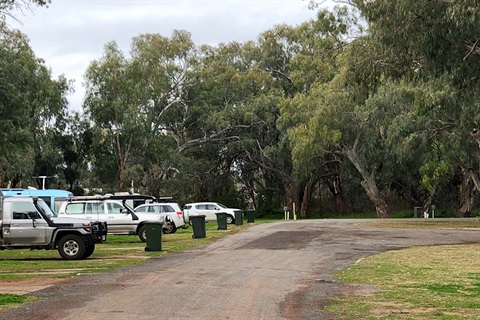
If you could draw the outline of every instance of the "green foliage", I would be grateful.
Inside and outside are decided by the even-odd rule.
[[[29,298],[21,295],[7,294],[0,294],[0,306],[5,305],[14,304],[18,304],[23,303],[28,300],[29,300]]]
[[[84,106],[85,115],[67,116],[65,95],[70,85],[66,79],[52,80],[42,60],[36,58],[23,34],[2,27],[0,38],[0,146],[4,155],[0,160],[1,185],[20,184],[29,176],[54,175],[69,189],[76,187],[102,188],[111,192],[128,189],[157,196],[172,196],[182,203],[206,199],[272,212],[295,202],[303,217],[333,215],[354,211],[362,215],[372,212],[372,206],[388,215],[389,207],[402,212],[416,206],[438,203],[446,213],[462,199],[477,206],[478,195],[460,193],[469,168],[478,168],[478,146],[468,134],[480,123],[478,86],[480,70],[477,34],[480,15],[475,1],[374,1],[352,0],[351,5],[318,11],[316,18],[296,26],[279,25],[260,34],[255,41],[222,43],[215,46],[194,44],[188,31],[176,30],[168,37],[158,34],[141,34],[132,39],[130,56],[125,55],[114,42],[106,43],[103,55],[92,62],[86,72],[87,95]],[[7,14],[14,4],[47,4],[43,1],[4,2],[0,13]]]
[[[52,80],[50,72],[44,64],[43,59],[37,59],[30,47],[27,38],[17,30],[8,30],[4,24],[0,23],[0,144],[4,156],[0,158],[1,184],[5,187],[9,182],[13,185],[24,179],[30,180],[32,176],[56,174],[61,163],[61,158],[57,156],[58,148],[55,142],[55,137],[62,129],[67,104],[65,95],[69,88],[67,81],[62,76],[57,80]]]

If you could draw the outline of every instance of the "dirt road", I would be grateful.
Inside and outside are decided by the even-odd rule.
[[[326,297],[347,293],[358,293],[367,294],[373,289],[368,287],[349,287],[332,278],[331,273],[354,263],[361,258],[389,250],[418,245],[480,243],[480,231],[474,230],[377,228],[359,225],[357,220],[302,220],[254,225],[238,233],[227,236],[210,245],[201,247],[179,254],[151,259],[146,265],[125,268],[109,274],[81,275],[44,289],[31,293],[41,299],[37,302],[24,305],[16,309],[0,313],[0,319],[69,319],[73,320],[82,319],[209,319],[263,319],[267,320],[290,319],[332,319],[323,309]]]

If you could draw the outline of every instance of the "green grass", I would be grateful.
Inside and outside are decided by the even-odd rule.
[[[480,221],[472,219],[470,220],[456,220],[454,219],[446,221],[441,221],[433,219],[420,219],[413,221],[404,221],[392,219],[386,219],[384,220],[380,220],[359,222],[358,224],[365,225],[380,227],[407,228],[438,228],[436,229],[445,228],[454,229],[471,228],[480,228]]]
[[[4,310],[13,306],[19,305],[23,303],[35,300],[35,298],[25,296],[10,294],[1,294],[0,292],[0,311]]]
[[[342,296],[333,298],[327,310],[342,319],[450,319],[480,319],[480,252],[480,245],[455,245],[457,246],[414,247],[398,251],[392,251],[363,259],[357,264],[334,275],[340,279],[354,285],[354,289],[367,285],[371,294],[365,294],[365,290],[354,290],[352,295]]]

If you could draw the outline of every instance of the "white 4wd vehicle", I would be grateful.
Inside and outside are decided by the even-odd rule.
[[[146,230],[145,221],[159,221],[164,222],[164,216],[156,213],[146,213],[136,212],[120,200],[113,200],[116,196],[93,196],[91,197],[72,197],[71,200],[66,201],[61,204],[58,214],[59,217],[89,219],[99,221],[107,221],[108,233],[113,234],[134,234],[138,235],[141,241],[146,242]]]
[[[205,215],[205,221],[216,221],[217,219],[216,213],[222,212],[227,214],[227,223],[230,224],[234,223],[235,219],[235,212],[241,212],[243,216],[243,210],[235,208],[228,208],[224,205],[219,203],[213,202],[200,202],[196,203],[189,203],[184,206],[183,215],[185,223],[190,223],[190,217],[192,216]]]
[[[178,203],[171,202],[169,203],[152,203],[144,204],[140,205],[135,208],[135,213],[150,213],[161,214],[164,218],[163,233],[168,234],[172,234],[176,232],[178,228],[185,228],[186,226],[183,219],[183,213]]]

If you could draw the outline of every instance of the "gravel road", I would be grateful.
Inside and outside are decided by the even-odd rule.
[[[271,320],[285,319],[320,320],[333,318],[323,311],[326,297],[353,292],[367,292],[373,288],[346,285],[332,278],[331,273],[354,263],[359,259],[386,251],[420,245],[480,243],[480,232],[476,230],[379,228],[359,224],[360,220],[291,220],[267,224],[255,224],[235,234],[228,235],[211,244],[180,253],[151,259],[146,265],[125,268],[106,274],[80,275],[44,289],[30,293],[40,300],[0,314],[0,319],[53,319],[114,319],[118,320],[143,319],[246,319],[260,319]]]

